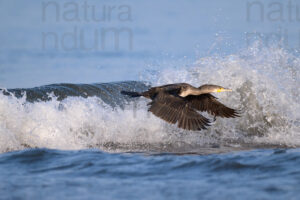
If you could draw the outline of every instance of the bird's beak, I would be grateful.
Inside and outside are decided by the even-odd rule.
[[[218,88],[217,92],[226,92],[233,91],[231,89],[223,88],[219,89]]]

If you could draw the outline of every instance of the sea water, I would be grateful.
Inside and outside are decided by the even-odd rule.
[[[299,77],[300,61],[297,49],[297,20],[283,25],[270,16],[273,1],[260,3],[251,8],[251,1],[209,2],[177,2],[171,5],[169,1],[151,3],[136,1],[116,1],[112,3],[87,1],[91,5],[97,6],[98,12],[108,14],[108,8],[114,6],[118,9],[130,8],[132,16],[124,24],[118,17],[119,11],[111,12],[111,22],[106,18],[100,22],[89,22],[67,21],[63,16],[69,1],[56,2],[43,13],[43,3],[11,1],[0,4],[2,27],[1,35],[0,75],[0,199],[216,199],[299,199],[300,193],[300,132]],[[119,91],[144,91],[150,87],[175,82],[186,82],[196,86],[208,83],[217,84],[233,90],[229,93],[215,94],[224,105],[240,110],[242,116],[232,119],[219,118],[205,131],[186,131],[164,122],[147,111],[148,99],[123,97]],[[119,28],[125,26],[134,32],[132,51],[122,45],[120,50],[109,49],[88,51],[84,49],[66,50],[49,46],[42,47],[42,34],[51,32],[60,37],[74,30],[74,26],[78,26],[78,30],[99,30],[98,25]],[[248,36],[255,27],[266,34],[269,30],[276,31],[281,24],[281,31],[288,29],[290,43],[266,43],[262,37],[251,38],[251,45],[244,38],[244,31],[248,31]],[[297,5],[294,1],[286,4],[277,2],[287,11],[290,3],[295,9]],[[88,45],[94,42],[94,37],[86,40]],[[254,15],[259,12],[255,8],[263,9],[262,15]],[[19,13],[8,20],[9,13]],[[81,7],[79,20],[84,20]],[[55,10],[56,6],[61,9],[58,14]],[[79,2],[77,6],[83,6],[85,2]],[[56,21],[57,13],[61,21]],[[71,40],[65,45],[73,45]]]

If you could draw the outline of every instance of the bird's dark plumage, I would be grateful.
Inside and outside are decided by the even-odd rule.
[[[122,91],[121,90],[121,94],[126,95],[132,97],[138,97],[142,96],[140,93],[136,92]]]
[[[201,94],[203,95],[195,96],[186,96],[187,100],[192,107],[202,112],[206,111],[207,112],[212,115],[227,118],[231,118],[238,117],[238,113],[237,111],[226,106],[219,102],[216,97],[210,94]]]
[[[205,117],[197,111],[205,111],[215,116],[230,118],[238,117],[238,112],[235,110],[225,106],[217,100],[217,98],[208,93],[215,92],[228,91],[230,90],[214,85],[204,85],[198,88],[196,88],[188,84],[184,83],[180,83],[178,84],[172,84],[155,87],[150,88],[149,90],[141,93],[135,92],[122,91],[121,93],[132,97],[136,97],[143,96],[152,100],[148,105],[150,106],[148,110],[158,117],[172,124],[177,124],[178,127],[189,130],[197,130],[206,129],[206,127],[210,125],[210,121]]]

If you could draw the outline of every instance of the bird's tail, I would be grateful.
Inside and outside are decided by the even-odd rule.
[[[123,91],[121,91],[121,94],[126,95],[132,97],[138,97],[142,96],[142,94],[137,92]]]

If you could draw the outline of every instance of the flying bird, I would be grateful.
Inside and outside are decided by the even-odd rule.
[[[156,116],[172,124],[177,124],[178,127],[183,129],[196,131],[197,130],[207,129],[207,126],[210,126],[210,120],[203,116],[198,112],[207,112],[215,117],[232,118],[239,117],[238,111],[228,107],[219,102],[216,97],[209,93],[218,93],[220,92],[233,91],[217,85],[211,85],[207,84],[203,85],[198,88],[186,83],[177,83],[175,84],[169,84],[151,88],[144,92],[121,91],[121,94],[130,96],[131,97],[143,97],[153,100],[147,105],[151,107],[147,110],[151,112]]]

